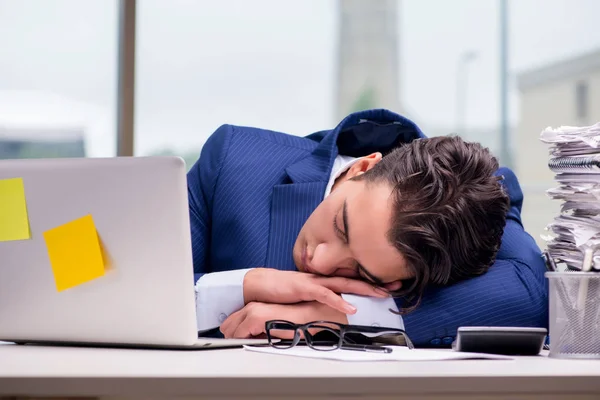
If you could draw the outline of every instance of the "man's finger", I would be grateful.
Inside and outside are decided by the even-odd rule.
[[[246,316],[236,328],[232,335],[233,338],[242,339],[250,338],[250,337],[258,335],[265,332],[265,323],[252,315],[253,314],[246,314]]]
[[[375,297],[388,297],[389,295],[386,291],[372,284],[355,279],[343,277],[319,277],[317,282],[336,293],[344,293]]]
[[[356,312],[356,308],[352,305],[344,300],[342,297],[326,287],[319,284],[315,283],[310,285],[308,289],[308,298],[305,298],[305,301],[316,301],[326,305],[330,307],[346,314],[353,314]]]
[[[242,321],[244,320],[246,312],[245,308],[238,311],[231,314],[220,326],[220,330],[226,338],[231,338],[233,334]]]

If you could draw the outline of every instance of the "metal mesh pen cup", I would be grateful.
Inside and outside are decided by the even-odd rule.
[[[546,272],[545,276],[549,279],[549,304],[550,318],[549,325],[550,357],[563,358],[577,358],[600,359],[600,273],[594,272]]]

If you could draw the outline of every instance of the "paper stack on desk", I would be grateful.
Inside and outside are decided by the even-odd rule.
[[[288,349],[279,349],[271,347],[251,346],[246,345],[245,349],[251,351],[270,354],[341,361],[433,361],[456,360],[481,359],[492,360],[512,360],[513,358],[509,356],[490,354],[460,352],[448,350],[412,349],[402,346],[385,346],[393,349],[392,353],[366,352],[340,349],[329,351],[322,351],[314,350],[306,346],[298,346]]]
[[[585,250],[590,248],[594,251],[591,269],[600,270],[600,251],[596,251],[600,246],[600,123],[586,127],[572,127],[546,128],[539,137],[544,142],[550,144],[550,159],[547,166],[556,174],[555,179],[560,185],[547,191],[548,195],[554,199],[562,200],[561,212],[547,228],[553,234],[546,237],[548,250],[555,261],[565,263],[570,270],[582,270]]]

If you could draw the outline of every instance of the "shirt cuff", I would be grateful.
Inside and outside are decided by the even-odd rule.
[[[203,275],[197,282],[195,286],[196,298],[197,327],[199,332],[205,331],[219,327],[222,322],[231,314],[243,308],[244,304],[243,283],[245,275],[250,269],[237,270],[209,273]]]
[[[390,309],[398,313],[397,305],[392,297],[382,298],[368,297],[351,294],[342,294],[343,299],[356,307],[357,311],[355,314],[347,314],[348,323],[351,325],[357,325],[392,328],[404,330],[404,324],[402,316],[392,313]]]

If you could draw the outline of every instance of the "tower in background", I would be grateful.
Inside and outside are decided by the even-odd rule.
[[[370,108],[385,108],[401,113],[399,94],[398,4],[399,0],[338,0],[338,24],[339,28],[338,39],[336,105],[336,116],[338,121],[349,113]]]

